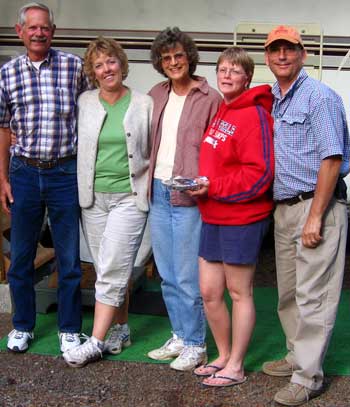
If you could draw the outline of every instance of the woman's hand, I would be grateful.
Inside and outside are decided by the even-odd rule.
[[[195,180],[199,186],[199,188],[195,190],[187,190],[186,193],[190,196],[196,198],[194,197],[202,198],[207,196],[208,194],[209,187],[210,183],[208,179],[204,177],[197,177],[199,178],[195,178]]]

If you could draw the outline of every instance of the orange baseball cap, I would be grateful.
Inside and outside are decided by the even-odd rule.
[[[264,45],[265,49],[266,48],[273,42],[279,40],[285,40],[294,44],[300,44],[304,49],[304,46],[300,35],[298,31],[294,28],[290,26],[280,25],[272,30],[268,35],[267,39]]]

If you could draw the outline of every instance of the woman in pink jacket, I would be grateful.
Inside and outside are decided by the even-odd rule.
[[[164,345],[149,352],[148,357],[158,360],[172,360],[170,367],[177,370],[191,370],[199,364],[206,362],[205,330],[206,326],[202,300],[199,289],[198,276],[198,251],[201,222],[200,216],[195,200],[183,193],[169,189],[163,182],[175,176],[192,177],[197,176],[198,166],[199,147],[202,135],[218,108],[221,101],[220,94],[210,87],[205,79],[194,74],[199,57],[196,45],[190,37],[175,27],[166,29],[157,36],[152,45],[151,56],[153,65],[158,72],[164,75],[167,79],[153,87],[150,92],[154,102],[152,122],[152,149],[150,161],[150,181],[151,201],[149,217],[153,252],[159,274],[162,279],[162,292],[171,323],[172,335]]]

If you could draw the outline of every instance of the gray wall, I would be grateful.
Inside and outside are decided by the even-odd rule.
[[[169,25],[179,25],[183,30],[194,31],[232,32],[234,25],[241,21],[250,21],[294,23],[316,22],[321,24],[326,35],[349,35],[350,2],[346,0],[339,0],[334,2],[327,0],[46,0],[41,0],[52,8],[56,17],[56,22],[59,27],[89,28],[157,30]],[[0,26],[12,26],[15,21],[17,8],[28,2],[21,0],[0,0]]]
[[[335,2],[327,0],[40,0],[53,9],[56,20],[56,25],[61,28],[119,29],[160,30],[165,27],[177,25],[185,31],[216,32],[233,33],[235,27],[239,22],[246,21],[281,23],[319,23],[323,29],[325,35],[340,36],[350,36],[349,22],[350,10],[350,0],[339,0]],[[127,83],[145,93],[153,84],[163,78],[147,63],[131,65],[130,73]],[[323,71],[322,80],[341,94],[345,103],[347,112],[350,112],[350,72]],[[28,2],[25,0],[0,0],[0,27],[8,27],[15,25],[17,9]],[[211,85],[216,86],[214,67],[201,65],[196,73],[207,76]]]
[[[349,24],[350,8],[350,0],[339,0],[335,2],[325,0],[151,0],[40,0],[53,9],[56,19],[56,25],[61,28],[122,29],[159,30],[167,26],[179,25],[185,31],[233,32],[236,24],[243,21],[248,21],[284,23],[304,23],[308,22],[319,23],[323,29],[325,35],[344,36],[350,36]],[[161,78],[148,64],[136,64],[131,67],[128,83],[141,91],[146,91]],[[350,72],[327,71],[323,73],[323,81],[331,86],[342,95],[348,112],[350,111]],[[8,27],[15,25],[17,9],[28,2],[25,0],[0,0],[0,26]],[[197,73],[207,75],[211,84],[215,87],[215,78],[213,66],[200,66]]]

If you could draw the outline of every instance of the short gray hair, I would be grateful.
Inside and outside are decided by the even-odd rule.
[[[51,26],[54,26],[54,16],[52,11],[45,5],[41,3],[35,2],[31,2],[21,7],[18,13],[18,24],[22,25],[22,27],[25,23],[26,17],[26,12],[30,9],[40,9],[45,11],[48,13]]]

